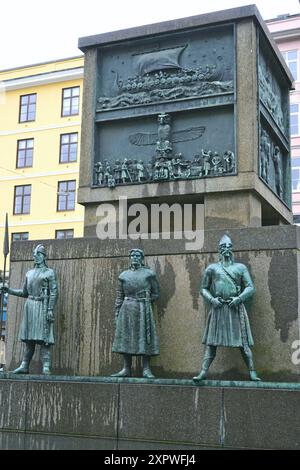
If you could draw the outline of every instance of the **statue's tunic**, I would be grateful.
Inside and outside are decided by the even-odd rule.
[[[14,295],[27,298],[24,308],[19,337],[20,341],[34,341],[38,343],[50,345],[54,344],[53,323],[48,322],[46,317],[48,309],[54,309],[57,298],[57,284],[55,272],[44,265],[43,267],[36,267],[26,273],[26,278],[23,290],[14,290]]]
[[[237,307],[229,307],[226,302],[220,307],[211,306],[202,342],[204,344],[215,346],[246,347],[245,345],[251,346],[254,344],[247,313],[243,302],[249,299],[254,294],[255,290],[249,273],[245,265],[238,263],[226,266],[227,274],[224,270],[221,263],[212,264],[206,269],[202,283],[201,295],[208,301],[213,297],[218,297],[226,301],[233,297],[239,296],[242,301]]]
[[[133,355],[146,355],[151,356],[159,354],[158,341],[151,303],[159,297],[159,287],[155,272],[145,267],[141,267],[136,270],[130,269],[121,273],[119,277],[117,290],[116,309],[118,313],[116,324],[115,336],[112,349],[113,352],[122,353]]]

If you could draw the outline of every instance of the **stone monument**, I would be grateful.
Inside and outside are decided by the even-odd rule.
[[[43,241],[64,293],[58,297],[56,329],[59,333],[53,356],[52,377],[1,375],[1,447],[52,448],[152,449],[249,448],[299,448],[299,366],[291,357],[299,336],[299,227],[292,226],[288,94],[293,80],[256,7],[251,5],[243,7],[88,37],[79,39],[79,47],[85,54],[80,174],[78,201],[85,206],[85,237],[81,239]],[[235,246],[235,262],[246,265],[257,291],[252,303],[246,306],[255,343],[253,349],[257,371],[263,382],[249,382],[241,357],[229,348],[217,355],[208,379],[196,385],[191,378],[199,373],[199,358],[205,354],[201,345],[207,313],[199,296],[199,278],[207,266],[218,261],[218,243],[225,232]],[[156,323],[160,352],[151,362],[151,370],[158,379],[138,378],[141,366],[139,359],[132,360],[133,378],[110,377],[123,366],[121,355],[112,353],[115,330],[114,314],[115,294],[119,273],[128,268],[128,251],[136,247],[147,253],[147,265],[156,273],[161,293],[156,305],[160,314]],[[186,247],[185,239],[145,237],[133,240],[126,235],[131,220],[119,214],[120,201],[126,195],[129,212],[137,202],[149,207],[155,204],[204,205],[204,244],[197,251]],[[17,339],[22,307],[16,298],[10,298],[8,317],[7,364],[9,371],[18,365],[21,353]],[[34,242],[12,243],[10,285],[20,285],[30,262]],[[109,202],[122,222],[122,231],[113,239],[97,239],[98,213],[106,209]],[[39,371],[34,360],[30,371]]]
[[[85,235],[95,236],[96,208],[99,203],[111,202],[116,204],[125,187],[129,204],[156,197],[161,202],[167,202],[172,197],[183,201],[193,198],[204,203],[206,229],[221,228],[255,227],[292,223],[291,202],[289,130],[289,108],[288,99],[292,78],[257,11],[253,6],[233,10],[232,18],[225,12],[187,18],[177,23],[167,22],[151,27],[141,27],[79,39],[79,47],[85,54],[84,100],[79,202],[85,205]]]

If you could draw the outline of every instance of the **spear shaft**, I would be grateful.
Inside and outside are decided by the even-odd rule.
[[[3,281],[3,286],[5,285],[6,271],[7,255],[8,257],[9,251],[9,244],[8,223],[8,214],[6,213],[5,227],[4,240],[3,248],[4,260]],[[1,300],[0,321],[0,339],[2,339],[2,326],[3,322],[4,306],[4,292],[2,289],[1,296]]]

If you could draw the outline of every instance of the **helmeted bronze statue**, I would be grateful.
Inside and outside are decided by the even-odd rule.
[[[244,264],[234,262],[231,239],[225,234],[219,242],[219,247],[220,259],[219,263],[209,265],[205,271],[200,292],[203,297],[211,306],[202,342],[206,345],[204,357],[201,370],[198,376],[194,377],[195,382],[203,380],[207,377],[208,370],[216,354],[216,350],[218,346],[232,347],[238,347],[249,370],[251,380],[258,381],[259,379],[255,370],[252,353],[250,347],[254,344],[247,313],[244,302],[252,297],[255,291],[250,275],[247,268]]]
[[[159,287],[156,274],[153,270],[144,265],[144,252],[139,249],[132,249],[129,254],[130,260],[130,264],[129,269],[121,273],[118,280],[117,295],[115,306],[115,314],[116,328],[112,351],[123,355],[124,363],[123,369],[119,372],[112,375],[116,377],[127,377],[131,376],[131,367],[132,355],[143,356],[143,378],[154,378],[150,366],[150,357],[159,354],[159,349],[155,323],[152,310],[152,302],[159,298]]]
[[[27,272],[23,289],[19,290],[6,287],[2,287],[4,291],[11,295],[26,298],[20,330],[19,339],[24,343],[25,347],[21,364],[13,373],[20,374],[29,374],[29,365],[35,350],[36,344],[41,345],[41,352],[43,367],[43,374],[47,375],[51,374],[51,347],[54,343],[54,337],[53,328],[54,316],[53,312],[57,299],[57,284],[55,271],[47,266],[46,261],[46,252],[44,246],[38,245],[34,250],[33,254],[34,262],[34,268]]]

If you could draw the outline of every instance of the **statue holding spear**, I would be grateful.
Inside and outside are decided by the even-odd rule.
[[[9,253],[9,245],[8,224],[8,214],[6,213],[5,227],[4,240],[3,248],[4,260],[3,281],[3,286],[5,285],[6,273],[6,269],[7,257]],[[2,333],[3,321],[5,302],[4,297],[5,293],[3,289],[1,290],[0,305],[0,342],[4,341],[4,339]],[[1,350],[5,350],[4,346]]]
[[[4,285],[2,288],[2,293],[7,293],[10,295],[26,298],[20,330],[19,339],[23,342],[25,347],[21,364],[13,373],[18,374],[29,374],[29,365],[34,353],[37,344],[41,346],[41,352],[43,367],[43,374],[47,375],[51,375],[51,347],[54,343],[54,333],[53,329],[54,319],[54,315],[53,311],[57,300],[57,283],[55,271],[47,266],[46,259],[46,251],[44,245],[38,244],[33,251],[34,267],[26,273],[26,277],[23,289],[13,289]]]

